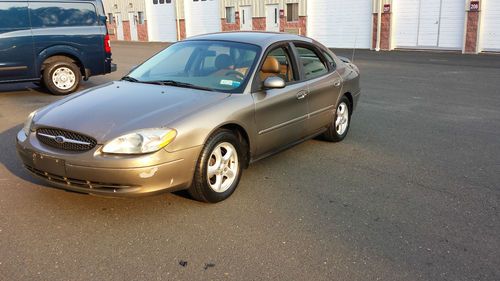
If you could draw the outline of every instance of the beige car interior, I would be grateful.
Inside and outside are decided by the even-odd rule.
[[[264,62],[259,73],[261,81],[263,81],[269,77],[275,76],[280,77],[286,82],[293,81],[293,73],[289,58],[286,55],[282,56],[275,56],[271,53],[267,57]]]

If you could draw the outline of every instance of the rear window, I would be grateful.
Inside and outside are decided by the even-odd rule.
[[[30,5],[32,28],[58,27],[79,26],[92,26],[97,25],[97,16],[95,6],[90,3],[69,3],[47,2],[32,2]]]
[[[18,2],[5,2],[1,1],[0,4],[0,31],[24,29],[29,27],[29,20],[27,4]]]

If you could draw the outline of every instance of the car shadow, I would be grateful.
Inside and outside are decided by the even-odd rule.
[[[16,137],[18,132],[22,129],[22,125],[17,125],[5,131],[0,133],[0,162],[10,173],[19,178],[28,182],[45,187],[57,189],[63,191],[61,189],[54,187],[40,179],[32,175],[24,168],[22,163],[17,154],[16,149]],[[181,191],[172,192],[171,194],[184,199],[193,200],[187,191],[188,190],[179,190]],[[89,194],[68,191],[68,192],[85,195]]]
[[[12,93],[14,94],[20,92],[24,92],[28,91],[31,92],[35,92],[50,95],[52,94],[45,88],[34,83],[9,83],[7,84],[0,84],[0,94],[8,93]]]

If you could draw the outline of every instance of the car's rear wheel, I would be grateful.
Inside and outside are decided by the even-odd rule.
[[[336,110],[334,118],[332,122],[329,126],[327,130],[323,135],[324,138],[329,141],[336,142],[342,141],[346,136],[348,132],[350,126],[350,122],[351,112],[350,113],[351,104],[349,100],[345,95],[339,101]]]
[[[241,177],[242,171],[242,151],[240,143],[238,139],[231,131],[222,129],[216,132],[208,139],[200,155],[195,172],[192,186],[188,190],[192,197],[199,201],[214,203],[219,202],[227,198],[233,193],[237,186]]]
[[[82,76],[80,70],[77,65],[73,62],[69,60],[65,60],[63,61],[55,61],[50,63],[44,68],[43,75],[43,83],[50,92],[55,95],[66,95],[72,93],[77,90],[80,84]]]

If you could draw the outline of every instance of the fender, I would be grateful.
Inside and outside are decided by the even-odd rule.
[[[43,50],[37,54],[36,63],[36,69],[41,69],[43,62],[48,58],[55,55],[65,55],[76,58],[83,67],[86,68],[84,64],[83,63],[85,60],[85,54],[76,48],[68,45],[55,45],[47,48]],[[85,73],[82,74],[86,75]]]

